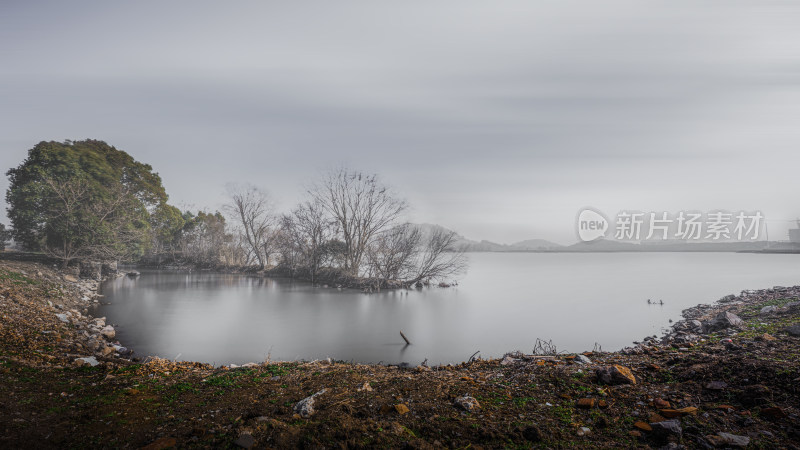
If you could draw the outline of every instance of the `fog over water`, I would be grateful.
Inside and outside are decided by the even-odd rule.
[[[715,253],[600,253],[596,254],[470,253],[471,269],[456,287],[364,294],[358,291],[317,288],[287,279],[269,279],[227,274],[160,272],[144,272],[139,279],[121,278],[104,285],[105,302],[90,313],[105,317],[116,326],[118,340],[141,356],[151,355],[220,364],[283,360],[332,358],[353,361],[420,364],[425,358],[432,364],[466,361],[477,350],[484,357],[499,357],[511,350],[531,351],[536,338],[551,339],[560,351],[590,351],[598,342],[605,351],[619,349],[669,326],[669,319],[678,320],[683,309],[747,289],[800,284],[800,255],[770,255]],[[398,333],[402,330],[413,344],[406,346]],[[647,299],[663,300],[664,305],[647,305]]]

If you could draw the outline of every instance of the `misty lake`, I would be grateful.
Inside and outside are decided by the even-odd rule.
[[[360,362],[408,363],[415,365],[427,359],[429,364],[460,362],[479,350],[482,357],[499,357],[512,350],[530,352],[537,338],[551,339],[560,351],[585,351],[600,343],[604,350],[617,350],[648,335],[658,334],[687,307],[712,302],[725,295],[751,289],[800,284],[800,255],[773,255],[718,253],[600,253],[596,254],[540,253],[473,253],[469,255],[470,268],[455,287],[365,294],[355,290],[315,287],[307,283],[290,280],[203,272],[143,271],[139,279],[121,278],[103,284],[104,303],[89,312],[96,316],[105,316],[116,326],[118,340],[141,357],[148,355],[221,364],[284,360],[332,358]],[[402,330],[413,344],[406,347],[398,331]],[[664,305],[647,305],[647,299],[663,299]]]

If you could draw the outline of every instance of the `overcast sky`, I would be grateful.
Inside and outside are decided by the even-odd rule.
[[[249,182],[271,191],[281,208],[288,209],[303,193],[303,187],[324,169],[343,164],[378,173],[412,204],[409,220],[442,224],[472,238],[508,242],[541,237],[564,243],[575,242],[574,220],[579,209],[589,205],[602,211],[761,210],[769,221],[770,238],[783,238],[790,221],[800,214],[800,5],[793,1],[629,1],[421,1],[159,2],[50,1],[0,1],[0,168],[19,165],[30,148],[41,140],[102,139],[152,166],[162,177],[172,204],[182,207],[219,209],[228,182]]]

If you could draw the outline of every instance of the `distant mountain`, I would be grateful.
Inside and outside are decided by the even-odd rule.
[[[570,252],[725,252],[758,251],[764,249],[766,245],[764,241],[744,242],[716,242],[656,241],[648,243],[632,243],[601,239],[593,242],[580,242],[563,248],[557,251]]]
[[[522,250],[550,250],[562,247],[562,246],[553,242],[542,239],[529,239],[512,244],[509,246],[515,249]]]
[[[467,252],[504,252],[527,251],[552,251],[562,248],[561,245],[542,239],[533,239],[522,241],[512,244],[501,244],[485,240],[477,241],[468,239],[456,232],[456,246],[465,248]],[[453,231],[439,225],[431,224],[412,224],[417,227],[424,237],[430,235],[434,230],[439,229],[447,231]]]
[[[477,241],[469,239],[456,233],[456,245],[463,248],[468,252],[743,252],[760,252],[769,247],[777,252],[798,252],[800,249],[793,247],[787,249],[776,247],[777,243],[769,244],[763,241],[743,242],[694,242],[674,240],[675,241],[630,242],[602,239],[590,242],[580,242],[566,246],[542,239],[531,239],[509,244],[501,244],[485,240]],[[435,230],[439,229],[447,231],[452,231],[439,225],[431,224],[411,224],[419,229],[424,237],[429,235]]]

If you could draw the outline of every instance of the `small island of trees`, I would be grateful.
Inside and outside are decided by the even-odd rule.
[[[64,266],[122,262],[158,267],[185,267],[248,271],[306,279],[312,282],[376,290],[444,282],[467,269],[464,252],[456,246],[456,233],[439,227],[420,227],[403,221],[409,205],[375,175],[344,167],[327,172],[307,189],[303,200],[288,212],[277,213],[267,192],[250,185],[231,185],[228,189],[228,201],[221,211],[183,211],[170,204],[160,177],[150,165],[138,162],[127,153],[99,140],[41,142],[28,151],[27,159],[7,172],[10,182],[6,197],[12,230],[0,229],[2,239],[12,237],[20,248],[57,258]]]

